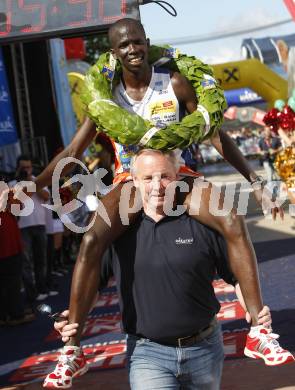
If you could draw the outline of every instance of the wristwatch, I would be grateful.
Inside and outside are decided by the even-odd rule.
[[[261,176],[256,176],[256,178],[250,181],[250,183],[254,191],[257,190],[263,189],[264,187],[267,183],[267,181]]]

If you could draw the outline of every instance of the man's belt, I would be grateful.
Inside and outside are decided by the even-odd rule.
[[[206,327],[194,334],[189,336],[178,338],[156,340],[154,341],[158,343],[164,345],[176,347],[188,347],[192,346],[201,341],[205,338],[211,335],[215,329],[217,324],[217,320],[215,316],[207,327]]]

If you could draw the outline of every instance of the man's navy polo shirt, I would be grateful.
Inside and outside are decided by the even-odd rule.
[[[157,223],[143,213],[131,227],[113,245],[113,267],[119,293],[123,327],[125,332],[134,335],[142,335],[155,341],[163,339],[184,337],[193,334],[207,326],[214,316],[220,310],[220,305],[215,296],[212,282],[217,272],[228,283],[235,284],[234,278],[227,266],[225,242],[222,237],[212,230],[185,214],[178,217],[166,217]]]

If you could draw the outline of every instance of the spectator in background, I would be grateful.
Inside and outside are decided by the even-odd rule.
[[[264,126],[263,136],[259,140],[258,145],[261,156],[261,160],[266,173],[267,181],[272,181],[278,179],[273,165],[276,155],[282,148],[281,142],[279,138],[272,135],[271,130],[268,126]]]
[[[59,258],[61,253],[62,247],[62,240],[63,236],[64,228],[63,224],[59,218],[54,218],[55,214],[52,210],[46,209],[46,223],[47,245],[47,286],[49,290],[49,295],[52,296],[58,295],[58,287],[54,280],[53,275],[63,276],[65,274],[57,272],[58,262],[58,256]]]
[[[65,229],[63,224],[56,212],[52,212],[53,222],[53,233],[54,255],[54,260],[53,264],[54,264],[53,270],[54,268],[54,273],[58,275],[59,276],[63,276],[63,275],[68,273],[68,271],[65,266],[63,256],[62,258],[63,241],[64,233]]]
[[[286,133],[283,129],[279,128],[278,130],[278,134],[280,137],[284,148],[292,148],[292,153],[293,159],[295,156],[295,129],[291,132]],[[294,175],[292,175],[291,183],[293,184],[289,185],[288,186],[288,196],[291,203],[291,204],[295,205],[295,191],[294,180],[295,172],[295,168],[294,166],[293,171]]]
[[[33,313],[24,314],[24,306],[21,294],[22,268],[22,260],[23,262],[21,235],[18,227],[16,218],[12,214],[7,211],[0,212],[0,294],[0,325],[19,325],[34,320],[35,317]]]
[[[197,162],[194,157],[192,151],[191,144],[191,146],[183,150],[181,156],[185,162],[186,166],[187,166],[191,169],[195,171],[197,170]]]
[[[24,255],[23,274],[25,287],[28,298],[31,302],[35,299],[40,301],[48,297],[48,290],[46,282],[47,256],[46,252],[47,244],[47,239],[45,227],[46,223],[46,209],[41,204],[48,202],[50,195],[48,189],[42,189],[34,193],[31,197],[34,203],[33,212],[27,216],[20,216],[18,222],[24,245],[25,257]],[[32,160],[29,156],[21,155],[17,161],[16,181],[26,180],[27,181],[34,181],[36,178],[32,175],[33,169]]]
[[[236,142],[238,146],[241,146],[242,144],[246,139],[246,130],[243,126],[240,131],[238,129],[236,136]]]
[[[184,160],[187,166],[194,171],[197,172],[199,164],[203,164],[204,163],[201,152],[200,151],[199,145],[195,143],[192,143],[188,148],[184,149],[181,156]]]
[[[281,128],[278,129],[278,134],[280,137],[282,141],[283,146],[286,147],[295,147],[295,130],[291,131],[293,132],[288,132],[288,133]]]

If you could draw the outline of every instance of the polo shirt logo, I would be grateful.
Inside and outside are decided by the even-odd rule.
[[[190,245],[194,242],[194,238],[180,238],[179,236],[179,238],[175,240],[175,244],[178,245]]]

